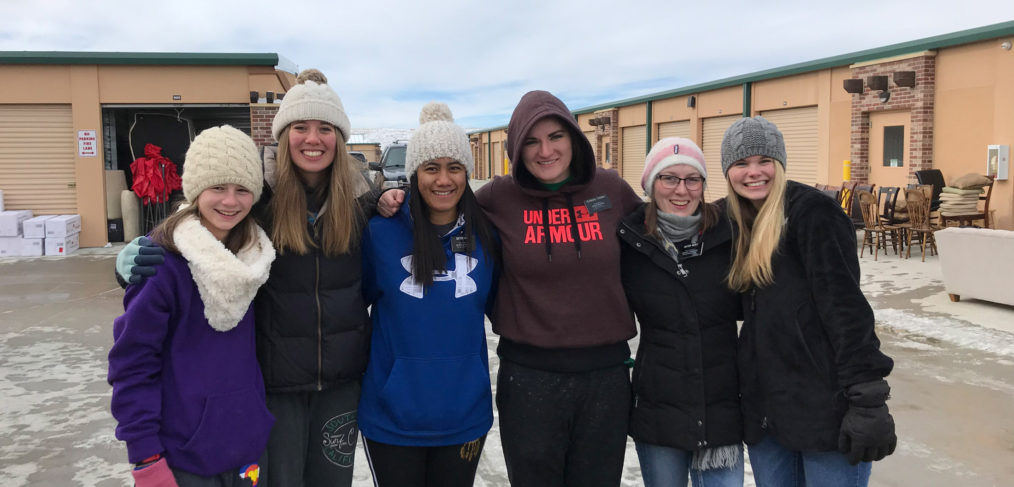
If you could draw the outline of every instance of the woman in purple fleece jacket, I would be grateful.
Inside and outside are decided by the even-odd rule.
[[[270,240],[248,215],[261,193],[263,176],[256,147],[249,137],[231,126],[206,129],[194,140],[186,154],[183,188],[187,203],[154,230],[151,238],[168,251],[165,263],[156,274],[142,283],[128,286],[124,299],[125,313],[114,321],[114,344],[110,351],[108,379],[113,388],[111,411],[118,422],[116,437],[126,442],[129,461],[135,465],[133,475],[136,487],[219,486],[257,485],[261,460],[274,419],[265,406],[264,384],[256,356],[253,315],[250,305],[259,287],[264,283],[276,254]]]

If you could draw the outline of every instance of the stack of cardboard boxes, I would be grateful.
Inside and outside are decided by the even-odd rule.
[[[81,230],[81,220],[79,215],[47,215],[34,217],[31,210],[4,210],[2,196],[0,191],[0,257],[56,255],[67,255],[79,249],[79,234]]]

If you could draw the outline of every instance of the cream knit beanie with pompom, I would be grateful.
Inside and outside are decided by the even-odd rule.
[[[450,109],[446,104],[437,102],[430,102],[423,107],[420,114],[420,126],[413,133],[407,147],[406,164],[406,175],[410,177],[420,165],[428,161],[444,157],[452,158],[463,164],[470,176],[474,169],[474,162],[468,138],[463,129],[455,123]]]
[[[272,123],[272,134],[276,141],[280,136],[282,131],[293,122],[305,120],[316,120],[329,123],[337,128],[342,134],[343,140],[347,142],[350,135],[351,125],[340,99],[328,84],[314,81],[316,79],[325,79],[319,71],[313,70],[317,73],[305,72],[300,74],[300,82],[286,92]]]

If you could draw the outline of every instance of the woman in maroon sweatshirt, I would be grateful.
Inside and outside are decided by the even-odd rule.
[[[616,172],[596,167],[592,147],[568,109],[558,98],[542,90],[525,94],[511,116],[507,145],[513,174],[496,178],[476,192],[476,197],[502,238],[503,267],[491,320],[500,339],[497,351],[500,358],[496,396],[502,445],[510,481],[514,485],[615,486],[620,484],[626,441],[631,392],[626,360],[631,353],[626,341],[637,333],[620,280],[620,246],[615,234],[620,220],[642,201]],[[387,216],[393,196],[390,190],[382,200],[380,212]]]

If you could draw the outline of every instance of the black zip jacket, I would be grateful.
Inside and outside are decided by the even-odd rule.
[[[634,405],[631,415],[629,434],[636,441],[691,451],[738,443],[743,439],[736,362],[737,334],[737,318],[740,313],[740,297],[725,285],[730,259],[730,226],[726,217],[701,236],[703,251],[700,256],[680,260],[686,275],[681,276],[677,265],[655,238],[645,236],[644,218],[646,206],[642,206],[623,219],[618,231],[621,242],[621,275],[627,298],[640,324],[640,338],[633,374]]]
[[[318,391],[339,384],[361,379],[367,362],[370,331],[370,321],[361,292],[361,250],[357,240],[349,253],[328,258],[320,248],[320,233],[308,222],[310,232],[318,246],[303,255],[279,250],[266,283],[261,288],[254,301],[257,330],[257,353],[268,392]],[[264,194],[253,210],[260,224],[270,234],[271,225],[268,204],[273,193],[265,184]],[[374,213],[378,192],[364,194],[359,200],[364,213],[361,225]]]
[[[789,181],[786,191],[786,223],[781,244],[773,260],[774,284],[744,294],[745,321],[740,334],[739,365],[746,443],[758,443],[766,431],[787,448],[800,451],[836,451],[841,422],[848,405],[843,392],[851,385],[885,378],[892,370],[893,361],[880,351],[880,343],[875,333],[873,311],[859,287],[860,272],[855,231],[851,222],[834,200],[806,185]]]

